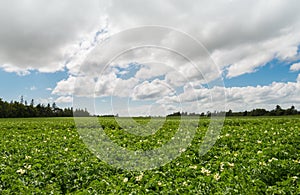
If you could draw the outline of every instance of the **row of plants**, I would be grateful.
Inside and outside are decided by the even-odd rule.
[[[191,143],[186,149],[182,150],[177,158],[166,164],[155,169],[142,171],[132,171],[112,166],[102,159],[98,159],[88,148],[83,141],[73,118],[62,118],[0,119],[0,194],[66,194],[70,193],[81,194],[143,194],[147,193],[154,194],[270,194],[300,194],[300,158],[299,154],[300,148],[300,119],[296,117],[268,118],[227,118],[214,146],[204,155],[199,154],[200,147],[209,124],[209,119],[201,119]],[[121,125],[113,118],[107,118],[99,118],[101,126],[111,141],[127,150],[136,151],[141,150],[145,151],[162,147],[174,137],[179,126],[179,118],[168,118],[160,129],[146,136],[134,135],[130,133],[134,127],[128,121],[127,125]],[[145,126],[149,123],[139,119],[138,123]],[[95,128],[87,125],[87,129]],[[137,128],[136,131],[142,130]],[[113,151],[105,151],[109,153]]]

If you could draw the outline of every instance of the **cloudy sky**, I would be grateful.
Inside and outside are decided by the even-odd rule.
[[[56,102],[60,107],[73,106],[86,107],[93,113],[101,114],[140,115],[162,115],[179,110],[191,112],[202,112],[229,109],[236,111],[250,110],[257,107],[272,109],[278,104],[285,108],[295,105],[300,110],[300,0],[219,0],[214,1],[148,0],[105,1],[99,0],[68,0],[62,1],[30,0],[16,1],[0,1],[0,97],[6,101],[19,100],[22,94],[28,102],[34,98],[36,103]]]

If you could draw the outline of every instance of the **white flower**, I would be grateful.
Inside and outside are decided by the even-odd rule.
[[[258,151],[257,154],[261,154],[262,152],[263,151]]]
[[[157,183],[159,187],[160,185],[161,187],[162,183],[160,181]]]
[[[22,169],[20,169],[15,172],[22,174],[24,174],[26,171],[25,170],[21,168]]]
[[[220,178],[220,177],[219,173],[216,173],[214,176],[214,178],[217,182]]]
[[[31,165],[26,165],[23,167],[29,170],[31,169]]]
[[[209,170],[204,168],[203,166],[201,169],[201,173],[206,174],[208,177],[210,175],[211,171],[209,171]]]
[[[31,156],[29,156],[25,155],[25,158],[26,160],[31,159]]]
[[[68,148],[66,148],[63,150],[67,152],[68,150]]]
[[[123,180],[124,183],[128,182],[128,178],[126,176]]]
[[[230,167],[234,167],[234,163],[228,163],[230,162],[227,163]]]
[[[293,160],[294,163],[300,163],[300,159],[299,161],[297,160]]]
[[[257,143],[260,144],[263,142],[261,140],[257,140]]]
[[[299,178],[296,176],[291,177],[295,180]]]
[[[277,161],[278,159],[273,157],[273,158],[268,160],[268,162]]]
[[[142,180],[143,176],[143,172],[141,175],[135,177],[136,181],[138,181]]]
[[[265,166],[268,165],[264,162],[259,162],[259,165]]]
[[[195,166],[189,166],[189,168],[193,169],[197,169],[197,165],[193,165]]]
[[[224,163],[222,161],[220,165],[220,170],[221,172],[224,171]]]

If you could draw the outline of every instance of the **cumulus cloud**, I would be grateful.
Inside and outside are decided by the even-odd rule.
[[[52,94],[59,95],[70,95],[74,93],[74,88],[76,80],[76,78],[72,76],[71,76],[67,79],[66,79],[59,81],[54,89],[53,88]]]
[[[298,8],[300,4],[298,0],[281,1],[277,0],[273,1],[217,1],[213,3],[209,1],[195,1],[187,2],[166,0],[162,2],[158,0],[146,1],[130,0],[125,2],[113,0],[109,2],[92,0],[88,2],[79,0],[73,1],[44,1],[34,2],[30,0],[19,2],[15,1],[1,2],[0,10],[1,14],[0,25],[4,27],[0,32],[0,63],[2,68],[7,71],[14,71],[20,74],[28,74],[28,70],[35,69],[45,72],[52,72],[63,69],[66,65],[70,72],[74,71],[83,60],[99,34],[99,27],[107,27],[108,32],[112,34],[126,29],[143,25],[160,25],[178,29],[189,34],[202,43],[207,48],[218,65],[222,67],[226,66],[228,71],[228,77],[233,77],[242,74],[252,72],[273,58],[277,57],[283,60],[295,56],[300,39],[299,16]],[[199,55],[191,46],[189,42],[183,41],[171,34],[163,37],[152,33],[152,39],[156,42],[166,43],[176,50],[183,49],[193,55]],[[129,43],[138,37],[127,37],[121,44]],[[147,34],[139,36],[147,38]],[[147,6],[147,11],[141,8]],[[92,34],[88,39],[87,34]]]
[[[135,100],[140,100],[138,99],[145,100],[151,100],[173,95],[175,93],[169,85],[161,80],[156,79],[151,82],[147,81],[145,81],[134,88],[132,98]]]
[[[283,83],[276,83],[266,86],[231,88],[212,86],[208,88],[199,86],[209,84],[224,75],[228,78],[236,77],[248,73],[254,72],[273,59],[291,62],[299,57],[298,48],[300,44],[300,1],[296,0],[250,1],[230,1],[218,0],[213,2],[207,0],[186,2],[179,0],[153,0],[103,1],[92,0],[87,2],[82,0],[52,1],[39,1],[25,0],[21,2],[17,1],[0,2],[0,67],[6,72],[15,72],[20,75],[30,74],[31,69],[43,72],[54,72],[62,70],[68,71],[70,77],[58,82],[51,94],[66,98],[71,95],[104,97],[109,96],[130,97],[134,99],[154,99],[159,98],[158,103],[174,107],[171,103],[188,102],[191,109],[197,101],[208,106],[216,105],[225,106],[220,102],[211,103],[211,100],[224,99],[222,91],[227,93],[229,104],[238,109],[239,105],[247,104],[251,106],[271,104],[276,101],[288,104],[299,101],[296,96],[299,89],[299,76],[297,82]],[[126,69],[130,63],[140,64],[135,73]],[[298,62],[290,67],[291,72],[300,70]],[[166,84],[176,91],[176,95],[171,93]],[[155,25],[151,27],[137,28],[146,25]]]
[[[280,83],[282,82],[273,82],[272,84],[265,86],[255,86],[239,87],[221,88],[217,86],[210,88],[204,88],[196,89],[189,86],[185,86],[183,92],[177,96],[166,96],[161,99],[157,101],[157,103],[166,104],[178,103],[179,102],[183,105],[184,110],[194,112],[198,105],[198,112],[220,110],[224,110],[224,105],[225,100],[223,94],[223,90],[225,90],[226,96],[226,107],[232,109],[236,111],[243,111],[247,109],[250,110],[254,108],[262,108],[273,109],[275,105],[279,104],[285,107],[289,107],[292,105],[296,105],[296,106],[300,104],[300,73],[296,81],[297,82]]]
[[[259,67],[263,66],[268,62],[275,58],[276,58],[282,61],[295,57],[297,53],[300,37],[294,35],[295,32],[293,31],[283,35],[258,42],[253,43],[249,43],[242,45],[238,45],[237,47],[229,49],[222,49],[214,51],[212,55],[218,64],[229,65],[227,68],[228,72],[226,77],[233,77],[238,76],[242,74],[249,73],[256,71]],[[282,45],[283,41],[286,44]]]
[[[172,67],[169,66],[165,64],[160,62],[161,63],[153,63],[153,61],[150,65],[150,63],[143,63],[143,67],[142,67],[137,71],[135,76],[138,78],[143,79],[149,79],[154,77],[163,76],[169,72],[172,71]]]
[[[273,82],[272,84],[265,86],[258,86],[254,87],[250,86],[246,87],[234,87],[226,89],[227,97],[228,107],[238,110],[247,109],[257,108],[258,107],[271,109],[277,104],[279,104],[287,107],[293,105],[299,105],[300,101],[300,84],[298,79],[297,82],[293,82],[283,83]]]
[[[2,65],[1,66],[1,67],[4,71],[12,73],[13,72],[17,73],[17,75],[22,76],[24,76],[30,74],[30,69],[32,68],[24,69],[22,68],[14,65],[8,64],[4,64]]]
[[[134,0],[132,1],[122,2],[112,1],[111,6],[107,8],[110,23],[110,27],[116,31],[140,25],[164,25],[180,29],[185,32],[194,37],[204,45],[211,53],[213,58],[220,67],[227,67],[227,77],[234,77],[243,74],[252,72],[274,58],[278,58],[282,60],[293,57],[297,54],[297,47],[300,42],[299,13],[297,7],[300,7],[300,2],[295,0],[287,1],[219,1],[212,2],[208,1],[193,1],[188,3],[179,1],[141,1]],[[165,41],[169,41],[173,43],[173,48],[183,48],[188,51],[191,50],[190,44],[181,41],[175,37],[169,36]],[[142,6],[147,6],[147,10],[140,11]],[[114,13],[122,13],[120,15]]]
[[[96,83],[95,82],[94,94],[99,97],[104,96],[112,96],[125,97],[129,97],[132,92],[133,88],[138,84],[138,80],[136,78],[132,78],[125,80],[122,79],[117,77],[115,73],[111,73],[107,75],[104,75],[98,79]]]
[[[300,69],[300,63],[295,63],[291,65],[290,70],[293,71],[299,71]]]
[[[132,92],[134,87],[138,84],[138,80],[135,78],[129,78],[127,81],[117,77],[116,73],[111,72],[106,74],[105,74],[96,78],[89,75],[81,76],[71,76],[67,79],[58,82],[55,88],[53,89],[52,94],[59,95],[74,95],[82,97],[103,97],[110,96],[129,97]]]
[[[73,100],[74,99],[70,96],[60,96],[62,97],[58,97],[55,101],[57,103],[71,103]]]
[[[18,1],[13,0],[11,1],[1,1],[0,4],[0,67],[7,71],[14,71],[21,74],[28,74],[28,70],[36,69],[42,72],[54,72],[63,69],[65,64],[67,51],[70,46],[82,39],[95,28],[95,24],[99,21],[99,3],[95,0],[87,1],[77,0],[73,1],[69,0],[63,2],[58,0],[50,1],[40,0],[42,1],[34,1],[30,0]]]

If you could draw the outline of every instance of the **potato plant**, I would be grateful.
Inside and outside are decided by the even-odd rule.
[[[43,118],[21,119],[0,119],[0,194],[152,194],[300,194],[300,117],[278,117],[252,118],[227,118],[216,143],[205,155],[199,156],[199,148],[209,124],[209,119],[201,117],[194,139],[186,150],[183,150],[180,156],[174,160],[156,169],[144,171],[130,171],[113,167],[95,156],[83,142],[78,133],[73,118]],[[129,150],[148,150],[160,147],[171,139],[178,127],[178,118],[168,118],[162,127],[152,135],[144,136],[132,135],[125,128],[134,128],[129,125],[121,128],[113,118],[99,118],[100,122],[105,132],[112,141]],[[147,119],[136,119],[142,124],[147,124]]]

